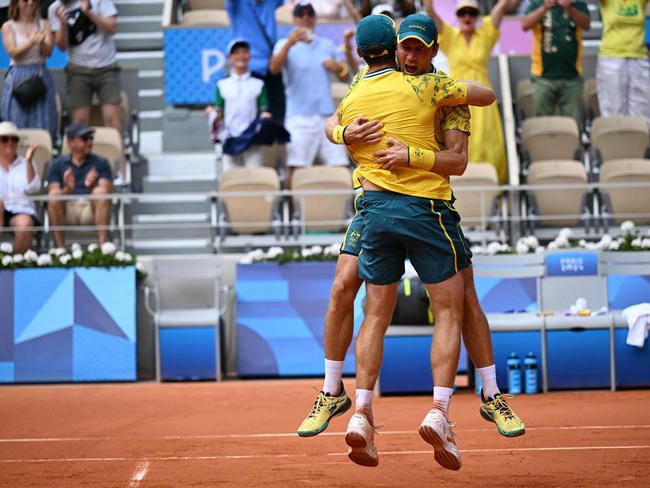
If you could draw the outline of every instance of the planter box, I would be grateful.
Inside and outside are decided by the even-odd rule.
[[[132,381],[136,379],[136,304],[135,267],[120,268],[34,268],[0,272],[0,293],[4,299],[0,311],[0,382],[10,383],[110,381]]]

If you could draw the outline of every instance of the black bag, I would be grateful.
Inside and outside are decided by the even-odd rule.
[[[97,32],[97,26],[79,9],[74,9],[68,13],[68,39],[70,46],[76,46],[81,44],[90,36]]]
[[[42,78],[42,74],[38,74],[30,77],[13,86],[12,95],[22,107],[28,107],[33,105],[42,99],[46,94],[47,88]]]

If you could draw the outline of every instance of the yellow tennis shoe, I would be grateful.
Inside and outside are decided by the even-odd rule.
[[[482,401],[480,409],[480,414],[486,420],[495,423],[500,434],[507,437],[516,437],[525,434],[525,425],[517,415],[507,403],[507,398],[515,398],[511,395],[507,395],[497,394],[492,398],[486,401],[481,391],[481,397]]]
[[[311,411],[298,428],[297,433],[300,437],[308,437],[317,435],[327,428],[331,419],[344,413],[351,407],[352,403],[346,393],[342,383],[341,384],[341,390],[339,396],[332,396],[328,393],[321,391],[315,401]]]

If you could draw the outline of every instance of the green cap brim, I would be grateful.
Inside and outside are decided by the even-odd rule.
[[[408,39],[414,38],[418,40],[428,47],[431,47],[436,41],[423,34],[419,32],[408,31],[403,33],[398,34],[398,44]]]

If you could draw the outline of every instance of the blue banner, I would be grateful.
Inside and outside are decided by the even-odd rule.
[[[594,252],[559,252],[557,253],[548,253],[546,259],[546,276],[596,276],[598,273],[598,254]]]
[[[51,56],[46,60],[46,64],[47,68],[54,69],[61,69],[65,67],[68,61],[68,57],[66,52],[60,51],[58,47],[55,45]],[[0,43],[0,69],[7,69],[10,65],[10,58],[2,45]]]

